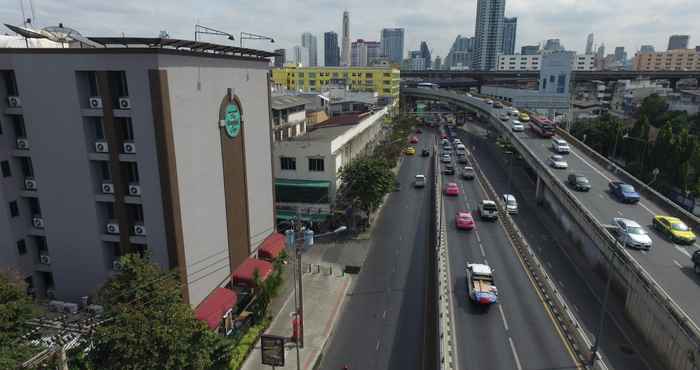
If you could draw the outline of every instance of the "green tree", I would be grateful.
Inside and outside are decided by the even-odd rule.
[[[652,94],[643,99],[640,109],[640,116],[645,116],[649,119],[649,123],[654,127],[659,128],[665,124],[664,117],[668,107],[666,100],[662,97],[657,94]]]
[[[22,336],[26,334],[31,328],[26,324],[29,319],[35,317],[36,311],[25,291],[24,283],[9,272],[0,273],[0,369],[13,369],[33,355],[37,349],[35,346],[29,344]]]
[[[395,176],[390,169],[389,164],[382,160],[371,158],[358,158],[346,166],[341,169],[340,174],[344,196],[358,206],[368,214],[379,206],[385,194],[391,191],[395,182]]]
[[[674,145],[674,139],[672,129],[670,123],[666,123],[660,130],[652,148],[648,161],[649,165],[644,167],[652,169],[657,168],[664,174],[662,178],[670,180],[669,175],[677,171],[672,167],[676,165],[671,157],[673,157],[675,152]],[[640,172],[637,174],[644,180],[648,179],[649,177],[648,173]]]
[[[122,268],[120,273],[110,279],[99,291],[99,300],[105,307],[105,322],[97,328],[92,337],[93,347],[88,356],[90,363],[97,369],[206,369],[226,359],[217,357],[223,353],[227,353],[228,341],[208,329],[205,324],[194,318],[193,312],[189,305],[183,302],[179,280],[173,273],[163,271],[156,265],[136,254],[121,257]]]

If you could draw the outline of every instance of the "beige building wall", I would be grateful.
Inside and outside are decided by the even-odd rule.
[[[700,53],[692,49],[677,49],[675,50],[647,53],[637,53],[633,60],[634,69],[638,71],[659,71],[682,70],[700,70]]]

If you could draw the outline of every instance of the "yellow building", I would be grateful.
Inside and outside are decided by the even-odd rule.
[[[335,85],[348,85],[352,91],[368,91],[377,92],[380,97],[399,98],[400,74],[399,69],[388,67],[285,67],[272,69],[272,78],[275,85],[291,90],[297,91],[301,89],[305,92],[322,91],[324,86]]]

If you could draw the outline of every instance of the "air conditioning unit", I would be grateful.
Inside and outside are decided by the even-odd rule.
[[[34,227],[35,228],[39,229],[43,229],[45,225],[44,223],[44,219],[40,216],[34,216],[32,219],[32,223]]]
[[[141,194],[141,190],[139,185],[129,185],[128,190],[129,195],[132,196],[140,196]]]
[[[115,223],[109,222],[106,227],[107,233],[112,234],[118,234],[120,233],[119,226],[117,223]]]
[[[95,143],[95,151],[99,153],[108,153],[109,151],[109,146],[107,142],[103,141],[98,141],[96,142]]]
[[[26,191],[27,190],[33,191],[37,190],[37,184],[36,180],[29,178],[27,179],[25,179],[24,183]]]
[[[130,99],[127,97],[120,97],[118,101],[119,103],[119,109],[129,109],[131,108]]]
[[[140,236],[145,236],[146,234],[146,230],[144,225],[134,225],[133,230],[135,235]]]
[[[112,269],[115,271],[120,271],[122,270],[122,266],[120,260],[115,260],[114,262],[113,260]]]
[[[20,107],[22,106],[21,101],[21,99],[17,96],[8,96],[8,103],[9,107],[16,108]]]
[[[27,150],[30,148],[28,139],[24,138],[18,138],[16,141],[17,150],[18,149],[23,150]]]
[[[89,104],[90,108],[95,109],[100,109],[103,107],[102,102],[102,98],[100,97],[90,97],[89,100]]]
[[[101,188],[103,194],[113,194],[114,192],[114,185],[111,183],[103,183]]]
[[[135,144],[131,142],[125,142],[127,143],[123,143],[123,152],[129,154],[134,154],[136,151]]]
[[[49,255],[40,255],[40,263],[45,265],[49,265],[51,264],[51,260]]]

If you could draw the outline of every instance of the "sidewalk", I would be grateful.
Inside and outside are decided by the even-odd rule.
[[[327,341],[331,334],[352,281],[352,276],[343,273],[343,266],[337,262],[347,247],[359,252],[361,248],[352,248],[353,241],[340,243],[318,244],[305,253],[302,258],[304,272],[302,276],[304,303],[304,348],[300,350],[300,369],[307,370],[313,369],[322,354]],[[287,337],[292,337],[292,315],[295,309],[292,275],[285,272],[289,280],[285,283],[286,289],[282,291],[277,305],[271,305],[272,312],[275,316],[269,328],[265,333]],[[240,369],[247,370],[269,370],[272,366],[262,365],[259,340]],[[297,369],[296,356],[296,347],[294,343],[288,343],[285,352],[285,366],[274,369]],[[285,269],[289,272],[293,267],[290,262]],[[352,256],[343,259],[358,259],[352,252]]]

